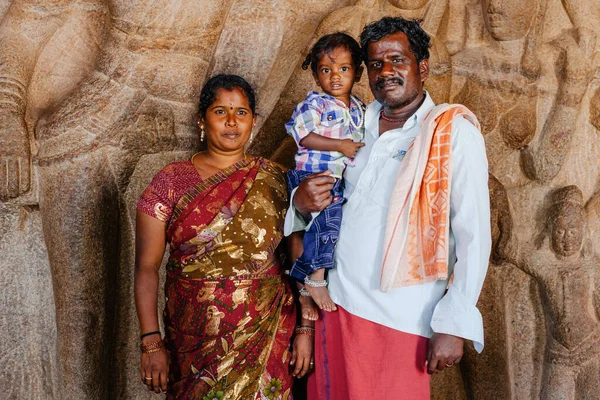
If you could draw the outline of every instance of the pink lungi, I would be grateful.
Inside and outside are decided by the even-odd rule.
[[[393,400],[404,399],[417,400],[430,398],[430,379],[425,366],[428,339],[417,335],[407,334],[353,315],[338,306],[338,312],[321,312],[315,327],[315,371],[308,379],[308,400],[359,400],[366,399]]]

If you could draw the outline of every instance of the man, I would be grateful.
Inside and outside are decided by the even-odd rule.
[[[450,367],[461,360],[464,339],[473,340],[477,352],[483,349],[483,330],[481,314],[475,307],[487,268],[491,245],[487,163],[483,138],[475,125],[459,115],[451,120],[451,162],[446,181],[450,182],[448,211],[449,233],[445,249],[447,276],[454,275],[451,283],[445,278],[404,285],[390,285],[384,265],[384,245],[397,243],[386,221],[395,216],[396,202],[397,174],[406,177],[407,168],[415,162],[413,155],[419,139],[431,133],[427,131],[430,111],[438,109],[422,87],[429,74],[429,38],[416,21],[387,17],[365,27],[361,35],[361,43],[367,68],[370,88],[376,100],[368,106],[365,118],[365,146],[357,153],[355,167],[347,168],[344,176],[348,201],[344,206],[342,226],[336,249],[336,266],[329,274],[329,291],[339,311],[322,314],[316,325],[315,348],[316,371],[310,389],[315,399],[358,399],[362,398],[395,399],[429,399],[429,374]],[[315,174],[303,182],[293,194],[293,204],[286,220],[286,233],[303,228],[312,213],[318,212],[330,202],[333,179],[325,174]],[[435,198],[430,206],[445,201]],[[404,225],[409,231],[418,224]],[[443,226],[430,226],[443,232]],[[407,266],[399,263],[398,271]]]

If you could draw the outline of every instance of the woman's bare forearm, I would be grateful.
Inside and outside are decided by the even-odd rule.
[[[159,330],[158,315],[158,310],[159,270],[165,249],[166,235],[166,224],[139,211],[136,220],[136,256],[134,290],[136,308],[142,334]]]
[[[134,289],[135,301],[140,327],[140,331],[142,334],[159,330],[158,315],[158,298],[159,276],[158,270],[152,267],[142,267],[136,268],[135,275],[135,282]]]

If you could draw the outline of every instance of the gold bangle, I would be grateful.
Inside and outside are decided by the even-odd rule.
[[[163,340],[161,338],[161,340],[147,344],[143,344],[143,343],[140,344],[140,348],[142,353],[153,353],[158,351],[164,348],[165,344]]]
[[[157,352],[163,349],[164,349],[164,347],[160,347],[162,348],[153,349],[145,351],[142,352],[145,354],[149,354]]]

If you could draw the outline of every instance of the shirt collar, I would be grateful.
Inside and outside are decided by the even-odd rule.
[[[343,108],[348,108],[344,103],[333,96],[329,95],[325,93],[313,91],[309,91],[307,95],[307,100],[311,101],[310,100],[316,97],[319,97],[333,102],[339,106]],[[365,108],[364,104],[358,97],[351,93],[350,98],[351,99],[350,106],[351,109],[353,105],[363,109]]]
[[[395,129],[395,130],[404,131],[411,129],[416,125],[421,123],[435,104],[426,90],[424,91],[425,97],[424,101],[414,114],[406,121],[402,128]],[[379,114],[382,108],[382,104],[375,100],[367,106],[365,121],[365,126],[367,134],[369,134],[375,137],[379,137]]]

